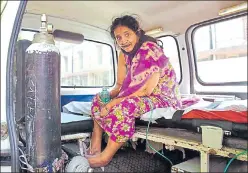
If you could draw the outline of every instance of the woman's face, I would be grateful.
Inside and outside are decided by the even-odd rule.
[[[138,37],[134,31],[125,26],[118,26],[114,31],[115,38],[118,45],[118,46],[127,52],[131,52],[133,49],[138,40]]]

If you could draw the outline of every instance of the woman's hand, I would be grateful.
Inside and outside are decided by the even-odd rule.
[[[112,100],[104,106],[103,107],[101,110],[100,116],[102,117],[106,116],[109,112],[111,108],[115,106],[115,99]]]
[[[104,117],[109,113],[109,109],[108,109],[107,105],[105,106],[101,109],[100,116],[100,117]]]
[[[98,93],[97,96],[97,100],[99,101],[100,107],[104,107],[106,104],[107,103],[103,103],[100,97],[100,93]]]

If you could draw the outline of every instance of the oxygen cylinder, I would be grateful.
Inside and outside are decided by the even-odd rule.
[[[25,110],[26,132],[27,136],[26,141],[28,160],[29,164],[34,168],[39,168],[51,166],[55,159],[60,159],[61,155],[61,132],[60,89],[60,52],[55,46],[54,38],[52,34],[52,25],[48,25],[46,15],[41,15],[41,23],[40,32],[35,35],[31,45],[27,49],[25,55],[25,64],[26,68],[25,73]]]

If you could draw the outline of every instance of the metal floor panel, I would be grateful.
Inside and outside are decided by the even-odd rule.
[[[170,172],[170,166],[168,162],[164,161],[161,160],[155,157],[153,157],[153,155],[143,151],[135,151],[127,149],[128,150],[119,150],[116,154],[112,160],[104,169],[105,172],[123,172],[121,173],[128,172],[144,172],[155,173],[162,172],[160,173]],[[98,169],[94,169],[94,172],[102,172],[100,168],[96,168]]]
[[[157,157],[144,151],[140,150],[135,150],[131,148],[126,148],[124,149],[120,149],[114,156],[114,157],[110,163],[104,168],[104,172],[123,172],[121,173],[130,172],[138,172],[161,173],[170,172],[171,167],[168,162],[163,159]],[[68,144],[63,144],[63,146],[70,149],[79,154],[79,149],[77,143],[66,143]],[[101,168],[96,168],[95,167],[94,172],[102,172]]]

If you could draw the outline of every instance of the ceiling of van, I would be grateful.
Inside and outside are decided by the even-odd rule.
[[[144,30],[148,30],[156,28],[162,26],[165,32],[160,34],[171,33],[184,33],[188,27],[192,24],[206,20],[211,18],[218,17],[218,13],[220,9],[226,8],[246,1],[28,1],[27,10],[28,13],[32,13],[39,14],[44,13],[48,15],[65,18],[92,25],[108,30],[110,25],[113,18],[119,16],[123,14],[138,14],[141,25]]]

